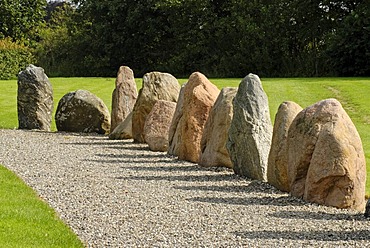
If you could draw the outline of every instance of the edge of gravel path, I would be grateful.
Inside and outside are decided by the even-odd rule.
[[[333,208],[306,203],[278,190],[266,183],[251,180],[237,176],[230,169],[204,168],[192,163],[181,161],[164,153],[150,151],[146,145],[134,143],[130,140],[110,140],[105,136],[92,134],[56,133],[16,130],[0,130],[0,163],[16,173],[46,201],[74,231],[88,247],[280,247],[316,246],[327,247],[370,246],[369,222],[358,212]]]

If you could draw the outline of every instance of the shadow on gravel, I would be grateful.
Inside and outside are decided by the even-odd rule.
[[[245,192],[243,193],[258,192],[264,193],[268,192],[272,194],[280,194],[282,193],[271,186],[267,184],[265,184],[259,181],[251,181],[248,185],[244,185],[222,186],[178,186],[174,187],[175,189],[191,191],[193,190],[196,191],[205,191],[226,192]],[[247,179],[239,178],[247,183],[248,183]]]
[[[182,171],[191,172],[204,171],[203,169],[195,166],[123,166],[122,169],[134,170],[134,171],[161,172],[161,171],[164,172]],[[162,162],[166,163],[173,164],[173,161],[154,161],[157,162]]]
[[[92,141],[90,142],[65,142],[60,144],[73,145],[102,145],[100,146],[109,145],[126,145],[133,144],[129,142],[115,141],[107,142],[96,139],[92,139]],[[67,138],[66,138],[67,140],[69,139]]]
[[[305,204],[303,203],[298,200],[288,196],[283,196],[281,197],[199,197],[189,198],[186,200],[190,201],[208,203],[220,204],[239,205],[259,205],[282,206],[300,206]]]
[[[144,146],[140,144],[130,143],[129,145],[125,144],[127,145],[113,146],[107,146],[106,148],[110,149],[125,150],[143,151],[151,151],[149,147],[148,146]],[[164,152],[162,156],[164,156],[165,153]]]
[[[368,240],[370,235],[370,230],[342,231],[328,231],[324,230],[322,231],[262,231],[257,231],[237,232],[233,233],[241,238],[248,239],[274,239],[278,240],[282,239],[293,240],[302,240],[325,241],[353,241]]]
[[[301,219],[305,220],[309,219],[314,220],[344,220],[353,221],[353,220],[360,221],[367,221],[363,214],[333,214],[322,212],[297,211],[279,211],[281,212],[277,212],[269,214],[268,215],[273,217],[285,219]]]
[[[94,140],[91,142],[62,142],[59,144],[65,145],[69,145],[88,146],[101,146],[108,149],[128,150],[143,151],[150,151],[149,147],[145,145],[131,142],[119,141],[109,141],[107,140],[106,142],[99,140]]]
[[[165,156],[161,154],[150,153],[148,154],[111,154],[95,154],[95,156],[96,156],[108,159],[115,158],[113,159],[123,158],[121,159],[132,158],[139,158],[137,159],[143,158],[141,159],[150,158],[165,158]],[[172,162],[173,161],[167,160],[165,161],[170,162]]]
[[[152,164],[154,163],[159,164],[174,164],[177,162],[170,158],[169,158],[162,154],[148,153],[150,154],[127,154],[121,153],[123,154],[96,154],[94,155],[103,159],[87,159],[83,161],[102,163],[108,163],[116,164],[114,163],[123,164],[136,164],[134,163],[141,164],[149,163]],[[137,166],[133,166],[134,169]],[[121,167],[124,169],[127,167]]]
[[[176,186],[172,188],[181,190],[190,191],[204,191],[223,192],[227,193],[230,192],[246,192],[248,186],[240,185],[236,186]]]
[[[232,175],[220,175],[214,174],[216,175],[190,175],[186,176],[182,175],[178,176],[179,175],[174,175],[152,176],[132,176],[120,177],[116,177],[116,179],[128,180],[157,181],[184,181],[189,182],[193,181],[200,182],[206,182],[227,181],[234,181],[236,176]]]

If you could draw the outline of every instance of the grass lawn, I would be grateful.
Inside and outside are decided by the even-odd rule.
[[[272,121],[280,104],[284,101],[294,101],[304,108],[320,100],[328,98],[337,98],[342,104],[354,123],[361,137],[363,143],[368,169],[367,194],[370,194],[370,101],[368,95],[370,92],[370,78],[268,78],[262,78],[263,87],[269,98],[270,110]],[[115,78],[50,78],[54,91],[54,112],[60,98],[67,93],[79,89],[87,89],[102,99],[106,104],[109,109],[111,109],[111,96],[114,86]],[[18,126],[16,105],[17,85],[16,79],[7,81],[0,81],[0,128],[15,128]],[[225,87],[237,87],[242,79],[211,79],[209,80],[220,88]],[[141,86],[141,79],[136,79],[138,90]],[[54,119],[52,125],[52,130],[56,130]],[[184,83],[188,79],[179,79],[180,83]]]
[[[40,248],[65,247],[84,247],[82,243],[77,237],[56,215],[54,211],[44,201],[40,200],[34,191],[26,185],[13,173],[0,165],[0,247],[36,247]]]

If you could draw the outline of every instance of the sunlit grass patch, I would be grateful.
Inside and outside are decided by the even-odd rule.
[[[47,248],[54,247],[84,247],[82,243],[72,231],[59,219],[54,211],[43,201],[37,196],[35,192],[13,173],[0,165],[0,247],[43,247]]]

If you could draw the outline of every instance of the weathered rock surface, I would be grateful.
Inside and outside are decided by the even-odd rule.
[[[290,188],[287,171],[288,165],[288,158],[287,141],[288,131],[291,124],[298,113],[302,111],[302,107],[297,104],[293,102],[288,101],[282,103],[279,107],[275,117],[275,121],[274,125],[272,141],[268,162],[267,178],[269,183],[277,188],[282,191],[289,192]]]
[[[151,111],[154,104],[159,100],[164,100],[173,102],[177,102],[178,97],[180,89],[180,85],[176,78],[171,75],[172,74],[157,72],[152,72],[144,75],[143,80],[142,88],[140,89],[138,98],[136,102],[133,110],[132,123],[132,130],[133,138],[135,142],[144,143],[145,141],[143,131],[145,123],[147,116]]]
[[[265,181],[267,180],[267,169],[268,157],[271,144],[272,134],[272,126],[270,118],[268,99],[266,94],[262,88],[262,84],[258,76],[253,74],[248,74],[241,82],[233,102],[233,118],[230,126],[227,146],[233,165],[234,173],[254,179]]]
[[[233,114],[233,106],[232,102],[237,92],[237,88],[226,87],[222,89],[215,103],[211,109],[209,116],[206,123],[201,141],[201,154],[199,164],[206,167],[210,167],[215,166],[232,168],[232,162],[228,151],[226,145],[228,138],[228,132],[231,122]]]
[[[288,134],[288,173],[291,189],[292,196],[302,197],[306,201],[334,207],[354,209],[363,211],[365,204],[365,191],[366,167],[364,154],[360,137],[355,127],[350,118],[337,100],[333,99],[328,99],[319,102],[305,109],[298,114],[291,125]]]
[[[147,117],[144,127],[144,133],[145,141],[149,146],[150,150],[154,151],[158,151],[165,152],[168,150],[168,144],[169,130],[171,123],[176,107],[176,103],[168,101],[160,100],[153,106],[151,111]]]
[[[136,84],[133,71],[129,67],[125,66],[121,66],[118,71],[116,80],[115,84],[115,88],[112,94],[112,102],[111,123],[111,127],[110,131],[112,132],[121,122],[123,122],[132,111],[138,95]]]
[[[168,137],[169,143],[168,154],[171,155],[177,156],[180,142],[179,143],[179,138],[181,138],[180,129],[177,128],[179,122],[183,115],[184,94],[184,90],[187,83],[185,83],[181,87],[174,115],[171,122],[169,132],[169,139]]]
[[[18,115],[19,129],[35,129],[49,131],[51,126],[53,107],[53,91],[52,86],[47,76],[44,72],[43,68],[32,65],[29,65],[25,70],[20,72],[18,76],[18,82],[17,105]]]
[[[77,91],[68,93],[61,98],[58,105],[55,117],[56,124],[58,131],[77,132],[83,132],[88,133],[95,132],[101,134],[109,133],[110,127],[110,113],[103,101],[93,94],[85,90],[77,90]]]
[[[126,118],[126,119],[117,126],[109,135],[109,139],[115,140],[132,139],[132,111]]]
[[[220,92],[218,88],[214,85],[202,74],[197,71],[190,76],[188,81],[184,87],[183,92],[182,109],[176,108],[176,111],[180,111],[182,113],[175,113],[174,120],[171,125],[176,125],[176,128],[171,127],[172,130],[170,135],[175,134],[170,141],[170,145],[171,149],[170,153],[175,152],[172,154],[178,156],[179,159],[197,163],[199,160],[201,152],[200,144],[205,124],[207,120],[211,109]],[[178,119],[177,126],[176,123],[177,118]],[[176,145],[172,143],[176,141]]]

